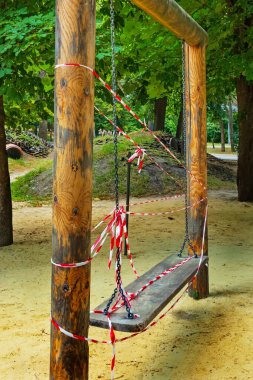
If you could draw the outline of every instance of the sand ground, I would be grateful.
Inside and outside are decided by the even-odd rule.
[[[253,240],[253,204],[238,203],[234,192],[217,192],[210,195],[209,210],[210,297],[205,300],[195,301],[185,296],[170,315],[148,332],[117,346],[117,356],[116,379],[194,380],[241,379],[253,379]],[[14,204],[14,217],[15,245],[1,249],[0,302],[0,378],[6,380],[48,379],[49,361],[50,303],[51,211],[50,206],[33,208],[23,204]],[[173,254],[179,247],[183,238],[183,223],[184,217],[182,213],[173,215],[173,220],[167,217],[153,218],[132,218],[130,225],[131,245],[136,257],[136,265],[141,273],[169,254]],[[92,277],[91,306],[94,307],[113,291],[113,271],[106,270],[107,249],[104,254],[98,257],[92,265]],[[110,379],[110,369],[111,349],[107,346],[92,344],[90,348],[90,379]],[[100,220],[105,213],[112,208],[112,201],[95,201],[93,215],[94,223]],[[144,206],[141,210],[168,210],[172,202],[165,202]],[[97,338],[107,338],[108,331],[91,327],[89,336]],[[126,265],[124,271],[125,283],[132,281],[132,273]]]

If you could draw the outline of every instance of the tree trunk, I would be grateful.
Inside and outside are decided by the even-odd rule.
[[[39,125],[39,131],[38,136],[42,139],[46,141],[47,139],[48,128],[48,124],[46,120],[42,120]]]
[[[230,140],[231,148],[231,152],[235,152],[234,142],[233,135],[234,131],[233,130],[233,112],[232,105],[232,101],[230,98],[228,106],[228,116],[229,124]]]
[[[157,131],[159,130],[164,131],[165,123],[166,110],[167,102],[167,97],[162,97],[164,98],[156,99],[155,102],[155,106],[154,110],[155,114],[154,126],[154,130]]]
[[[238,200],[252,202],[253,200],[253,106],[252,108],[253,100],[253,84],[248,82],[244,76],[237,79],[236,87],[238,106],[239,128],[239,146],[238,169],[237,183],[238,187]]]
[[[183,100],[182,98],[181,103],[180,112],[177,125],[176,137],[177,139],[181,139],[182,138],[183,126]]]
[[[10,178],[8,168],[8,159],[6,149],[6,139],[4,125],[4,118],[5,120],[4,109],[3,96],[0,96],[0,247],[10,245],[13,243],[12,211],[11,193],[10,184]]]
[[[225,136],[224,123],[222,119],[220,119],[220,123],[221,139],[221,152],[225,152]]]

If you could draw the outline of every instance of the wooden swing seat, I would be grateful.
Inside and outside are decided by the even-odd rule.
[[[124,306],[111,315],[111,319],[114,330],[132,333],[141,331],[149,325],[149,324],[161,311],[179,292],[191,279],[195,274],[199,264],[199,258],[193,258],[193,259],[184,264],[159,280],[155,282],[131,301],[132,310],[134,313],[139,315],[139,317],[132,320],[127,318],[127,314]],[[170,256],[152,268],[147,272],[126,287],[126,291],[130,293],[137,291],[150,280],[169,268],[182,261],[182,258],[175,256]],[[102,314],[97,314],[91,313],[90,318],[90,325],[102,328],[108,329],[108,318]],[[104,310],[108,302],[108,300],[97,307],[95,310]],[[205,256],[201,265],[206,265],[208,261],[208,257]]]

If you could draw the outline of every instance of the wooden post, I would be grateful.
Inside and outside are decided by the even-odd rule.
[[[188,187],[188,197],[190,205],[194,204],[207,196],[207,170],[206,147],[206,71],[205,46],[191,47],[185,43],[185,63],[186,107],[187,129],[186,133],[187,139],[186,145],[187,155],[186,157],[188,167],[192,175],[188,175],[187,181]],[[202,201],[197,206],[189,209],[189,235],[191,243],[198,255],[201,254],[202,241],[204,224],[207,201]],[[205,264],[201,269],[189,292],[191,296],[198,299],[207,297],[209,293],[208,278],[208,268]],[[204,250],[206,256],[208,253],[207,229],[206,232]]]
[[[186,88],[187,138],[186,148],[187,152],[187,162],[189,170],[193,176],[188,175],[188,202],[190,205],[197,202],[207,196],[207,172],[206,149],[206,65],[205,48],[208,42],[208,34],[173,0],[132,0],[133,3],[150,15],[157,21],[171,31],[178,37],[185,41],[185,56],[186,66],[185,70]],[[196,253],[200,254],[201,250],[203,231],[207,201],[199,202],[197,207],[191,208],[189,212],[190,221],[189,226],[189,236]],[[202,298],[207,297],[209,293],[208,276],[208,268],[205,264],[201,269],[198,276],[190,290],[190,294],[195,298]],[[205,255],[207,255],[207,229],[204,250]],[[194,176],[198,181],[194,180]]]
[[[53,205],[53,261],[57,263],[76,263],[85,260],[90,257],[90,243],[92,200],[92,154],[94,111],[94,79],[90,72],[80,67],[60,67],[56,69],[55,88],[55,135]],[[93,68],[95,59],[95,0],[56,0],[56,64],[73,63],[83,64]],[[83,336],[88,336],[90,296],[90,265],[83,266],[78,268],[60,268],[53,265],[52,270],[52,316],[58,324],[68,331]],[[50,378],[55,380],[76,379],[88,379],[89,352],[87,343],[65,336],[52,325],[51,330],[51,347]]]

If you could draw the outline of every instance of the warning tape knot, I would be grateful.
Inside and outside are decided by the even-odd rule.
[[[144,158],[146,154],[146,150],[142,148],[138,148],[134,153],[128,160],[128,162],[133,162],[135,158],[138,158],[137,167],[138,165],[138,173],[142,173],[141,172],[143,166],[144,160]]]

